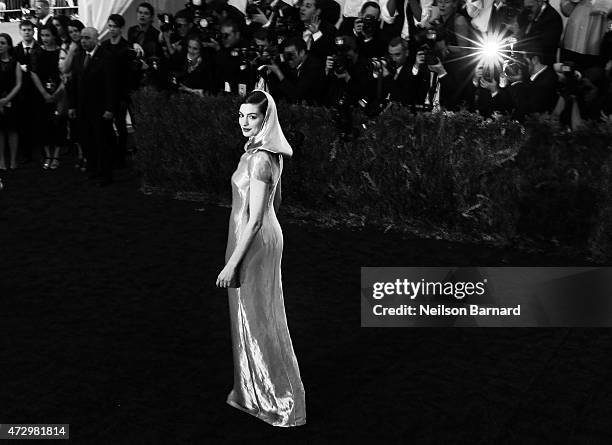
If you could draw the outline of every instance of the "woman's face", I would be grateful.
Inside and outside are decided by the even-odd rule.
[[[200,56],[200,45],[197,41],[191,40],[188,43],[188,54],[190,59],[194,59]]]
[[[77,43],[80,41],[81,34],[79,29],[75,27],[69,26],[68,28],[70,37],[72,40],[73,41]]]
[[[7,53],[8,51],[8,46],[9,48],[8,42],[5,37],[0,37],[0,55],[3,55]]]
[[[239,123],[244,137],[251,137],[257,135],[261,128],[264,119],[264,115],[259,110],[258,106],[254,104],[241,104],[239,112]]]
[[[52,24],[54,25],[57,30],[60,37],[64,37],[65,35],[65,30],[64,28],[58,20],[53,20]]]
[[[56,42],[52,34],[49,30],[42,30],[41,33],[41,38],[43,45],[47,46],[52,45]]]

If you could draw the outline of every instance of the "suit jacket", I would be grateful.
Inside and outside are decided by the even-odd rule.
[[[385,96],[389,98],[389,101],[398,102],[405,106],[414,105],[417,99],[417,90],[423,91],[423,87],[418,85],[424,81],[413,75],[412,70],[412,63],[407,62],[401,69],[396,79],[394,76],[388,76],[385,80]]]
[[[115,63],[111,55],[100,45],[85,68],[84,64],[87,53],[83,51],[76,53],[72,68],[72,79],[68,86],[69,108],[76,109],[79,116],[88,119],[101,119],[105,111],[115,111],[118,107],[118,96],[116,82],[117,77]]]
[[[19,64],[24,64],[28,67],[28,71],[31,66],[32,58],[33,53],[41,46],[34,40],[33,45],[29,55],[26,52],[24,46],[23,41],[15,46],[15,56]]]
[[[278,84],[278,89],[283,96],[292,102],[298,102],[305,101],[310,104],[321,102],[325,81],[325,66],[321,60],[312,55],[308,55],[300,68],[298,72],[293,71],[287,72],[283,81]]]
[[[26,65],[27,69],[27,72],[22,72],[22,86],[19,95],[25,106],[33,106],[33,100],[39,99],[39,95],[34,85],[31,76],[31,67],[34,53],[40,49],[40,45],[34,40],[30,54],[27,55],[22,41],[15,46],[15,55],[17,62],[21,65]]]
[[[527,47],[530,41],[537,42],[541,47],[544,54],[544,59],[542,62],[546,65],[552,65],[556,59],[557,50],[563,30],[563,24],[561,16],[550,4],[546,3],[546,7],[539,17],[529,26],[529,22],[520,24],[525,36],[521,39]]]
[[[501,88],[499,94],[492,100],[496,105],[493,109],[499,110],[500,109],[509,114],[514,120],[523,121],[526,115],[532,112],[531,86],[526,82],[519,82],[505,88]]]
[[[534,80],[529,82],[530,90],[531,108],[533,112],[549,112],[553,110],[558,100],[558,77],[551,67],[547,67],[544,71],[539,74]]]
[[[113,45],[110,39],[106,40],[101,44],[101,48],[105,50],[113,60],[117,76],[116,83],[120,99],[125,100],[129,99],[129,93],[131,89],[136,89],[139,76],[139,66],[136,61],[136,57],[126,39],[122,38],[117,44]]]
[[[323,35],[315,41],[312,42],[309,53],[313,55],[320,60],[326,60],[327,56],[332,55],[335,51],[335,39],[337,35],[337,29],[331,24],[322,20],[319,27],[319,30]],[[302,38],[305,27],[300,28],[298,37]]]
[[[132,47],[134,43],[138,43],[143,49],[145,53],[145,58],[158,57],[163,57],[163,50],[159,38],[160,31],[150,25],[146,32],[142,31],[139,25],[134,25],[128,29],[128,36],[127,40],[130,47]]]
[[[490,91],[479,86],[474,86],[470,81],[471,97],[472,95],[471,109],[476,110],[485,117],[490,117],[494,111],[497,112],[508,114],[515,120],[523,121],[526,115],[532,111],[532,101],[530,97],[532,89],[530,84],[526,82],[520,82],[504,88],[499,89],[499,93],[493,96]]]

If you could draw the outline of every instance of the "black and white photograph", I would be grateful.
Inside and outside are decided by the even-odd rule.
[[[612,0],[0,0],[0,436],[0,440],[64,440],[78,444],[224,444],[612,445],[612,354]]]

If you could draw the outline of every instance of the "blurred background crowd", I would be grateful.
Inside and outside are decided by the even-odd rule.
[[[67,2],[65,11],[48,1],[20,2],[19,30],[21,42],[15,42],[7,33],[0,33],[0,170],[19,168],[20,163],[35,160],[40,149],[43,170],[56,170],[66,146],[77,151],[77,166],[103,186],[112,182],[112,170],[124,165],[128,149],[130,96],[145,85],[187,94],[208,95],[229,94],[244,95],[256,87],[266,87],[276,100],[334,108],[339,133],[350,134],[351,113],[356,107],[373,117],[395,102],[416,112],[466,109],[482,114],[485,119],[504,113],[521,122],[530,113],[549,113],[570,129],[586,120],[609,121],[612,114],[612,0],[562,0],[554,6],[544,0],[191,0],[173,14],[158,11],[148,2],[139,3],[134,18],[111,14],[104,29],[89,28],[68,13],[76,2]],[[6,1],[0,0],[0,19],[9,20]],[[137,23],[126,27],[126,19]]]

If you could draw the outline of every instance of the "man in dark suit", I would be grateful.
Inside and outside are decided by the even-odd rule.
[[[33,55],[41,47],[34,38],[34,26],[29,20],[25,20],[20,23],[19,28],[22,40],[15,48],[15,56],[22,70],[22,85],[19,95],[18,103],[19,105],[19,149],[22,162],[26,163],[32,161],[32,153],[35,142],[33,137],[32,126],[34,125],[36,105],[40,102],[40,95],[36,90],[32,80],[30,71]]]
[[[120,14],[112,14],[109,18],[107,24],[109,30],[110,38],[104,41],[100,46],[109,54],[113,61],[117,76],[116,83],[118,99],[117,104],[117,109],[113,110],[114,114],[114,123],[117,130],[117,145],[116,158],[113,164],[118,167],[123,167],[125,163],[125,159],[127,151],[127,131],[126,118],[128,109],[130,102],[130,91],[135,85],[135,79],[137,75],[137,67],[135,57],[135,53],[122,35],[122,32],[125,25],[125,20]]]
[[[86,28],[82,31],[81,43],[83,50],[76,55],[73,64],[73,80],[69,85],[69,113],[71,118],[79,117],[82,127],[82,140],[85,156],[88,162],[89,179],[98,179],[101,186],[109,185],[112,181],[112,166],[114,145],[112,124],[114,115],[113,111],[117,109],[118,96],[116,86],[116,76],[113,59],[99,44],[97,30],[93,28]]]
[[[163,56],[163,51],[159,39],[160,31],[153,26],[154,17],[155,11],[153,6],[147,2],[142,2],[137,9],[137,24],[128,29],[127,39],[129,44],[136,50],[139,56],[148,59],[155,57],[159,57]]]
[[[127,40],[129,44],[134,50],[140,62],[140,71],[137,78],[138,83],[163,85],[165,81],[165,71],[167,67],[165,63],[164,53],[160,39],[160,31],[153,26],[153,22],[155,17],[155,9],[149,2],[143,2],[138,5],[137,12],[137,24],[129,28],[127,34]]]
[[[531,88],[526,79],[528,68],[525,62],[521,61],[514,61],[504,67],[504,73],[509,83],[506,87],[500,88],[495,78],[490,79],[484,79],[480,74],[479,81],[480,86],[490,92],[490,103],[483,105],[491,111],[497,111],[509,114],[511,118],[523,122],[526,115],[533,111],[532,107]]]
[[[559,78],[553,68],[543,63],[543,55],[541,49],[532,46],[531,51],[527,52],[525,56],[529,66],[530,82],[529,81],[530,88],[531,110],[538,113],[551,112],[557,104],[559,93],[558,95]]]
[[[380,7],[377,2],[371,1],[367,1],[362,5],[359,16],[354,22],[352,32],[357,38],[359,49],[361,55],[368,58],[385,56],[387,52],[387,42],[383,40],[380,27],[381,23],[381,14]]]
[[[300,35],[306,43],[308,51],[320,60],[324,60],[334,52],[334,44],[337,31],[335,27],[321,18],[322,10],[322,0],[304,0],[300,8],[300,19],[303,25]]]
[[[42,26],[45,25],[51,21],[53,16],[50,11],[50,3],[46,0],[37,0],[35,3],[36,27],[35,32],[35,38],[40,45],[42,43],[39,31]]]
[[[283,69],[274,63],[268,66],[268,69],[275,74],[278,81],[273,83],[273,93],[276,89],[277,95],[287,99],[289,102],[300,102],[304,101],[310,104],[317,104],[321,101],[325,83],[325,68],[322,61],[318,59],[312,54],[308,54],[306,50],[306,44],[303,39],[296,37],[287,39],[283,43],[283,53],[287,68]]]
[[[245,96],[254,86],[254,80],[250,74],[249,70],[244,69],[242,53],[248,45],[244,39],[240,30],[240,24],[228,19],[220,24],[221,45],[216,50],[214,57],[214,77],[217,83],[215,90]]]
[[[394,63],[395,67],[395,72],[385,72],[384,87],[385,85],[386,98],[390,101],[400,103],[405,106],[411,106],[415,103],[416,81],[415,77],[412,72],[412,67],[409,60],[409,42],[399,37],[395,37],[389,42],[388,49],[389,56]]]
[[[413,111],[429,111],[437,105],[446,105],[447,98],[452,90],[453,85],[450,77],[439,59],[436,64],[429,64],[424,51],[418,51],[414,59],[409,58],[409,42],[397,36],[389,44],[388,50],[390,58],[394,61],[396,68],[393,75],[385,76],[385,89],[388,100],[410,106]]]
[[[536,42],[541,46],[543,55],[542,62],[546,65],[552,66],[555,62],[563,27],[561,15],[545,0],[524,0],[524,10],[519,19],[519,25],[523,35],[521,41],[527,43]]]

